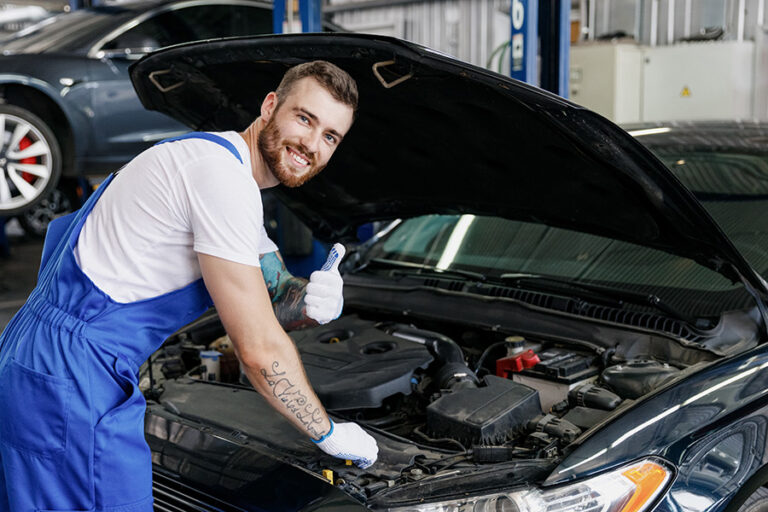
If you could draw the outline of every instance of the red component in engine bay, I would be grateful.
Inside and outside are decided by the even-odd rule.
[[[525,369],[531,368],[535,366],[540,362],[540,357],[531,349],[508,357],[501,358],[496,361],[496,375],[500,377],[510,378],[510,373],[519,372]]]

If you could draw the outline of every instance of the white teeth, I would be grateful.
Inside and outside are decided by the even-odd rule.
[[[301,165],[307,165],[308,161],[297,154],[295,152],[291,151],[291,155],[294,160]]]

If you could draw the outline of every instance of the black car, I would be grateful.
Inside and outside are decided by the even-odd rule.
[[[130,72],[142,103],[199,130],[241,129],[257,116],[260,101],[290,65],[320,57],[352,73],[360,88],[360,110],[356,122],[325,171],[302,188],[277,191],[282,200],[324,241],[346,241],[350,250],[343,265],[345,314],[328,325],[291,333],[315,390],[335,420],[359,422],[379,443],[379,460],[365,471],[325,455],[269,407],[241,376],[214,310],[169,338],[140,371],[148,403],[144,432],[153,454],[155,499],[157,510],[597,511],[604,512],[757,510],[768,491],[768,310],[768,214],[768,131],[759,125],[667,127],[666,133],[634,131],[633,136],[596,114],[536,88],[399,40],[363,35],[296,35],[206,42],[163,50],[134,64]],[[215,347],[223,354],[219,381],[202,381],[199,351]],[[369,242],[355,244],[356,227],[364,222],[393,220]],[[672,170],[639,141],[647,141]]]
[[[188,131],[185,126],[165,115],[143,109],[129,79],[127,66],[147,53],[158,48],[191,41],[230,36],[266,34],[272,32],[272,2],[257,0],[160,0],[98,6],[48,18],[0,43],[0,216],[11,216],[26,211],[19,219],[29,232],[42,235],[53,217],[72,208],[75,201],[73,180],[63,182],[60,190],[55,189],[60,176],[98,175],[113,171],[155,142]]]

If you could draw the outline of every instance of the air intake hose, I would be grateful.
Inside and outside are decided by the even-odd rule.
[[[426,346],[437,362],[438,366],[435,377],[441,389],[460,389],[478,386],[478,379],[475,374],[466,364],[462,350],[456,342],[442,334],[399,324],[388,329],[389,334],[422,344]]]

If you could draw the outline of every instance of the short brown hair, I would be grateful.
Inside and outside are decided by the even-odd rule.
[[[276,91],[278,103],[277,108],[288,95],[296,82],[307,77],[313,78],[319,83],[338,101],[349,106],[356,112],[358,104],[358,91],[356,81],[346,72],[328,61],[316,60],[291,67],[284,75]]]

